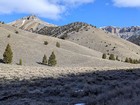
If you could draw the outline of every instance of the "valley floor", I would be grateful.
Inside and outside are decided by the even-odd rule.
[[[72,68],[68,67],[26,67],[22,66],[6,65],[0,64],[0,105],[74,105],[78,103],[85,103],[82,105],[139,105],[140,103],[140,99],[139,101],[140,95],[140,67],[136,67],[112,68],[104,68],[82,67],[81,68],[75,67]]]

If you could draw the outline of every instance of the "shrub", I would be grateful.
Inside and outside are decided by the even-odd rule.
[[[114,49],[111,50],[114,51]]]
[[[110,60],[115,60],[114,54],[110,54],[109,59]]]
[[[44,45],[48,45],[48,41],[44,41]]]
[[[45,54],[42,60],[42,64],[46,65],[47,63],[47,56]]]
[[[3,62],[7,64],[8,64],[12,63],[13,53],[11,49],[11,46],[8,44],[3,55]]]
[[[7,37],[8,38],[12,37],[11,36],[10,33]]]
[[[58,41],[56,44],[56,47],[60,48],[60,43]]]
[[[68,36],[66,32],[65,34],[60,37],[60,38],[64,40],[68,37]]]
[[[106,59],[106,55],[105,52],[102,56],[103,59]]]
[[[16,29],[15,33],[18,34],[19,33]]]
[[[49,56],[48,65],[51,66],[55,66],[57,64],[56,57],[53,51],[50,57]]]
[[[104,46],[107,47],[108,47],[108,45]]]
[[[116,56],[116,60],[119,61],[120,61],[118,57],[119,56]]]

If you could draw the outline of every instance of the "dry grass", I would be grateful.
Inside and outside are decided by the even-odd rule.
[[[99,71],[113,70],[126,69],[133,69],[140,68],[140,65],[131,65],[123,66],[125,65],[118,67],[120,66],[116,67],[110,67],[112,66],[108,67],[50,67],[46,66],[42,67],[34,66],[21,66],[0,64],[0,78],[11,79],[15,78],[19,78],[19,80],[27,79],[38,78],[43,78],[50,77],[57,78],[61,76],[62,75],[74,74],[77,75],[81,73],[88,73],[96,71],[100,70]]]

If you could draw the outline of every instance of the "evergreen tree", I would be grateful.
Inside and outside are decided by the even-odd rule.
[[[115,60],[114,54],[110,54],[109,59],[110,60]]]
[[[48,65],[51,66],[55,66],[57,64],[56,57],[53,51],[50,57],[49,56]]]
[[[133,63],[133,62],[132,58],[129,58],[129,63]]]
[[[11,46],[8,44],[3,55],[3,62],[7,64],[8,64],[12,63],[13,53],[11,49]]]
[[[102,56],[103,59],[106,59],[107,58],[105,52]]]
[[[45,54],[42,60],[42,64],[46,65],[47,63],[47,56]]]
[[[134,64],[138,64],[139,63],[137,59],[133,59],[132,62]]]
[[[22,59],[19,60],[19,65],[22,65]]]
[[[125,62],[129,63],[129,60],[126,56]]]
[[[48,45],[48,41],[44,41],[44,45]]]

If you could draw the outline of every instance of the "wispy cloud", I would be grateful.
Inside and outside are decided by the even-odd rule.
[[[52,19],[57,19],[61,17],[61,15],[67,12],[68,12],[68,10],[74,7],[76,7],[80,5],[89,4],[87,3],[92,3],[95,1],[93,0],[0,0],[0,14],[7,14],[20,13],[33,14],[41,16],[39,17],[44,17]]]
[[[140,7],[140,0],[113,0],[114,5],[118,7]]]

